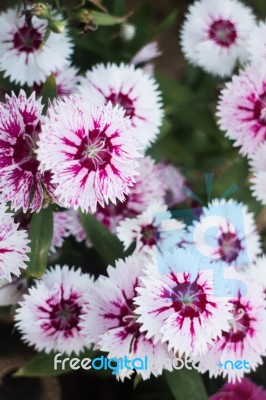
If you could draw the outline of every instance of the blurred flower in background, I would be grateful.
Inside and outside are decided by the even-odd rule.
[[[48,28],[48,21],[38,19],[34,15],[31,21],[31,25],[27,24],[24,18],[20,17],[16,9],[9,9],[0,15],[0,70],[4,71],[4,77],[10,77],[10,80],[22,85],[26,84],[30,86],[44,82],[49,75],[57,70],[62,70],[68,63],[73,51],[73,45],[71,40],[67,33],[58,33],[50,32],[48,37],[45,37],[45,33]]]
[[[251,9],[245,6],[240,2],[236,0],[202,0],[196,2],[189,7],[184,24],[181,31],[181,44],[183,52],[188,61],[203,68],[209,73],[223,77],[228,76],[232,73],[237,61],[243,63],[248,60],[248,54],[246,44],[250,34],[255,25],[255,18]]]

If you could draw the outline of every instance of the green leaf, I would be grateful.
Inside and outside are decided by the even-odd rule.
[[[220,132],[214,117],[210,104],[212,100],[212,91],[205,92],[201,91],[197,93],[190,90],[184,85],[172,78],[158,73],[157,79],[161,88],[166,106],[166,110],[167,116],[172,118],[175,126],[179,126],[179,130],[175,130],[178,136],[180,131],[181,126],[186,128],[186,130],[190,130],[190,134],[181,138],[177,137],[189,147],[193,154],[198,153],[202,153],[202,151],[209,143],[212,147],[212,152],[218,152],[225,147],[227,148],[227,143],[224,138],[224,135]],[[196,132],[204,135],[203,142],[200,138],[200,143],[196,143],[194,136]],[[193,138],[190,137],[193,133]],[[194,148],[191,147],[195,144]]]
[[[35,377],[56,376],[64,374],[69,372],[72,370],[70,366],[68,360],[64,365],[64,370],[62,363],[57,363],[57,369],[54,368],[54,358],[57,353],[48,353],[50,354],[43,353],[39,353],[31,358],[28,362],[17,371],[13,376],[18,377]],[[70,355],[62,354],[60,357],[61,362],[65,358],[69,359],[72,357],[78,358],[81,360],[84,358],[93,358],[97,356],[97,354],[91,350],[87,350],[78,356],[74,355]]]
[[[163,21],[156,29],[154,32],[154,35],[157,35],[169,30],[170,29],[171,29],[174,24],[176,20],[177,12],[177,10],[175,10],[167,16]]]
[[[110,60],[109,61],[114,59],[114,55],[111,49],[103,46],[99,41],[96,36],[91,37],[87,36],[80,37],[76,36],[74,39],[75,41],[75,45],[80,48],[82,52],[86,55],[86,59],[87,57],[86,52],[94,53],[102,58],[106,58],[106,60]],[[79,56],[79,62],[80,60],[81,56],[80,58]]]
[[[186,147],[182,145],[179,140],[177,140],[172,134],[164,135],[156,141],[148,151],[148,154],[157,160],[161,160],[166,159],[174,164],[178,164],[186,166],[191,166],[193,162],[193,156]]]
[[[120,17],[115,16],[108,14],[95,11],[91,11],[91,17],[94,22],[98,25],[103,26],[111,26],[116,24],[120,24],[125,22],[129,16],[129,15],[120,16]]]
[[[42,103],[44,104],[44,108],[43,112],[46,113],[48,107],[49,101],[50,100],[51,101],[55,98],[57,97],[57,89],[56,82],[54,74],[51,74],[47,79],[43,86],[41,93],[42,99]]]
[[[66,363],[64,371],[60,366],[55,371],[54,366],[54,358],[55,354],[50,354],[40,353],[35,356],[29,360],[26,364],[17,371],[13,376],[18,377],[32,377],[51,376],[55,376],[63,374],[69,372],[71,369],[68,363]]]
[[[116,1],[112,1],[113,11],[114,14],[116,15],[123,14],[125,11],[125,5],[124,0],[114,0]]]
[[[177,110],[183,112],[184,109],[193,107],[201,105],[204,101],[204,106],[209,103],[209,98],[203,97],[201,93],[198,94],[191,91],[184,85],[173,78],[160,73],[155,75],[158,82],[161,90],[162,90],[164,103],[166,106],[166,110],[170,106],[172,113],[175,113]]]
[[[162,127],[161,125],[159,136],[158,134],[157,140],[159,140],[165,137],[170,133],[172,128],[172,124],[170,120],[166,117],[163,120]]]
[[[88,0],[89,2],[93,4],[104,12],[106,13],[107,11],[106,7],[103,5],[101,0]]]
[[[88,237],[93,244],[95,248],[98,253],[106,263],[107,265],[111,264],[112,265],[116,259],[123,257],[123,246],[117,237],[113,234],[100,222],[91,214],[87,214],[80,212],[80,219],[84,229],[86,232]]]
[[[47,260],[52,238],[53,232],[53,220],[52,207],[47,208],[42,210],[38,213],[33,214],[31,221],[29,230],[30,246],[31,249],[30,258],[27,271],[31,276],[38,278],[42,276],[45,271],[47,264]]]
[[[165,371],[164,375],[168,383],[170,389],[173,395],[175,400],[209,400],[200,375],[195,369],[189,370],[183,368],[183,369],[172,371],[174,372]]]

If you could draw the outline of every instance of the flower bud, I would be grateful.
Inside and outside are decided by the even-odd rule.
[[[42,3],[36,3],[31,10],[32,15],[34,15],[41,19],[49,19],[50,17],[50,10],[49,5]]]
[[[121,39],[126,42],[132,40],[134,37],[136,33],[136,28],[133,24],[125,23],[123,25],[122,23],[120,34]]]
[[[55,20],[51,19],[50,21],[49,19],[49,23],[48,25],[51,31],[55,33],[63,33],[65,30],[66,22],[63,20]]]
[[[76,17],[79,22],[87,25],[88,23],[89,25],[92,20],[92,18],[91,11],[86,9],[79,9],[77,13],[76,12]]]

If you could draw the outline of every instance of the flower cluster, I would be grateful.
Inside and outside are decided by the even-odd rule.
[[[191,209],[189,174],[183,176],[184,165],[177,166],[168,162],[166,154],[158,155],[158,149],[165,138],[162,128],[164,113],[161,89],[147,62],[161,55],[156,42],[146,43],[140,50],[135,49],[134,38],[137,33],[135,26],[124,22],[117,38],[124,45],[130,41],[136,53],[128,63],[98,63],[85,72],[73,63],[72,56],[74,48],[69,27],[57,30],[53,26],[64,26],[63,16],[48,7],[44,14],[39,3],[19,15],[14,8],[0,14],[0,68],[5,78],[23,87],[6,94],[0,105],[0,306],[15,305],[15,325],[23,341],[39,352],[51,353],[80,354],[87,349],[107,353],[108,358],[149,358],[148,370],[137,371],[144,380],[172,370],[175,357],[190,358],[200,373],[209,373],[210,378],[220,376],[230,381],[212,399],[238,396],[242,389],[245,396],[258,390],[263,399],[264,393],[245,378],[243,374],[255,371],[266,355],[266,258],[255,217],[245,202],[228,199],[228,192],[212,200],[210,195],[205,205],[195,210]],[[254,195],[262,204],[266,205],[266,55],[264,39],[257,45],[258,40],[266,32],[266,23],[256,23],[252,10],[237,0],[198,0],[190,6],[181,30],[181,48],[189,62],[218,77],[231,77],[220,92],[216,113],[218,125],[239,149],[241,157],[247,156],[251,171],[251,188]],[[105,247],[116,256],[102,275],[94,265],[96,278],[89,273],[89,267],[72,261],[72,256],[84,256],[86,265],[94,263],[94,252],[106,259],[105,254],[100,254]],[[233,363],[248,359],[248,369],[222,368],[228,359]],[[66,262],[62,254],[74,237],[76,249]],[[135,372],[124,369],[118,372],[117,379],[133,378]],[[43,232],[43,226],[52,221],[49,232]],[[50,212],[51,221],[41,219]],[[94,27],[91,19],[84,28]],[[54,87],[47,97],[49,84]],[[97,228],[96,234],[91,234],[93,227]]]
[[[266,354],[264,331],[266,327],[266,303],[265,294],[266,280],[257,280],[254,271],[265,268],[262,251],[253,216],[243,204],[230,200],[215,200],[203,209],[199,219],[186,227],[182,222],[175,219],[165,205],[154,202],[140,215],[122,220],[118,225],[117,234],[127,247],[135,242],[136,247],[131,257],[117,260],[115,267],[108,266],[107,276],[100,276],[92,285],[92,280],[64,266],[61,273],[59,267],[46,273],[20,304],[16,318],[18,327],[21,331],[25,340],[39,350],[51,351],[80,352],[86,346],[107,352],[109,358],[127,356],[141,357],[148,356],[150,361],[149,370],[139,372],[144,379],[161,374],[163,369],[172,370],[172,361],[175,355],[186,356],[194,360],[202,373],[209,371],[210,376],[228,376],[229,381],[241,380],[244,370],[223,370],[218,365],[228,359],[235,361],[241,358],[249,360],[250,371],[256,369]],[[131,376],[132,371],[121,371],[117,374],[120,379]],[[87,280],[89,286],[85,292],[84,288]],[[207,239],[205,233],[210,230]]]
[[[248,156],[252,174],[251,182],[254,196],[265,205],[266,200],[264,187],[265,157],[264,145],[266,138],[265,124],[266,98],[265,92],[266,82],[266,56],[264,34],[266,30],[265,22],[260,21],[256,24],[252,10],[242,4],[237,0],[217,0],[214,4],[213,0],[201,0],[195,2],[189,9],[186,20],[181,31],[181,43],[184,54],[190,62],[201,67],[210,73],[221,76],[231,76],[237,62],[243,65],[237,74],[233,75],[230,81],[226,83],[225,88],[221,91],[217,109],[218,124],[228,138],[234,140],[234,146],[239,147],[242,155]]]

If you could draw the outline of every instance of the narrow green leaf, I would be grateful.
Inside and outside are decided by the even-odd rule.
[[[91,214],[86,214],[81,212],[80,215],[81,222],[90,240],[93,244],[97,252],[108,265],[110,264],[113,265],[114,261],[119,258],[123,257],[123,246],[117,237],[113,234],[100,222]]]
[[[125,22],[129,16],[129,15],[120,16],[120,17],[115,16],[108,14],[95,11],[92,11],[91,14],[92,19],[97,25],[108,26],[114,25],[116,24],[120,24]]]
[[[170,29],[171,29],[174,24],[176,20],[177,12],[177,10],[174,10],[174,11],[170,13],[156,29],[154,33],[154,35],[157,35],[169,30]]]
[[[89,2],[93,4],[104,12],[106,13],[107,11],[106,7],[103,5],[101,0],[88,0]]]
[[[189,370],[183,368],[183,369],[172,371],[174,372],[165,371],[164,375],[168,383],[170,389],[173,395],[175,400],[209,400],[200,375],[195,369]]]
[[[113,4],[112,3],[113,9],[113,14],[118,15],[123,14],[125,11],[125,5],[124,0],[116,0],[112,2]]]
[[[30,225],[29,234],[31,251],[30,255],[30,259],[27,271],[31,276],[38,278],[42,276],[46,268],[48,255],[50,248],[53,232],[53,220],[52,207],[47,208],[42,210],[38,213],[33,214]]]
[[[44,113],[46,113],[48,107],[49,101],[50,100],[51,101],[55,98],[57,97],[57,89],[56,82],[54,74],[51,74],[47,79],[43,86],[41,93],[42,98],[42,102],[44,105]]]

